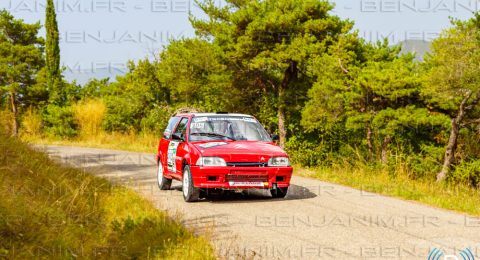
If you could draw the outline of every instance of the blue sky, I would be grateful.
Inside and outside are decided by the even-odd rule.
[[[196,16],[202,16],[201,12],[192,0],[55,0],[57,6],[59,27],[61,38],[62,64],[66,67],[65,75],[69,79],[75,79],[82,83],[91,77],[104,77],[117,75],[126,72],[126,61],[150,57],[168,43],[169,39],[175,39],[195,35],[187,19],[189,10]],[[480,10],[480,0],[333,0],[336,5],[334,13],[343,18],[353,20],[362,37],[375,41],[386,37],[393,43],[408,39],[430,41],[449,25],[449,17],[467,19],[472,16],[472,11]],[[44,0],[0,0],[0,7],[8,10],[15,16],[29,22],[44,21]],[[221,0],[215,0],[218,5],[224,4]]]

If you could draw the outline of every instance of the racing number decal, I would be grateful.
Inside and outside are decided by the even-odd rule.
[[[169,144],[168,148],[167,157],[167,167],[169,171],[175,173],[176,171],[176,154],[179,143],[178,141],[171,141]]]

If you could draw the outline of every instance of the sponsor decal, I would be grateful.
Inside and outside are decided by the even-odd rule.
[[[168,148],[167,157],[167,167],[169,171],[175,173],[176,171],[176,154],[179,143],[178,141],[171,141],[169,144]]]
[[[242,182],[230,181],[229,184],[230,186],[241,187],[261,187],[268,186],[268,182],[250,182],[246,181]]]

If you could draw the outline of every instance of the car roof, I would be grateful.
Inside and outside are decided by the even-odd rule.
[[[174,116],[188,116],[200,117],[219,116],[225,116],[242,117],[252,117],[253,119],[253,116],[245,114],[233,113],[181,113]]]

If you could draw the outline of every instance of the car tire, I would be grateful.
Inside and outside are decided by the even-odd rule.
[[[288,189],[288,187],[282,188],[277,188],[279,187],[272,189],[270,189],[271,195],[274,198],[283,198],[287,195]]]
[[[163,166],[161,162],[158,163],[157,174],[157,180],[158,186],[160,190],[168,190],[171,188],[172,180],[165,177],[163,173],[164,173],[164,171]]]
[[[200,196],[200,189],[195,187],[194,186],[192,175],[190,169],[191,168],[187,165],[186,165],[183,170],[182,191],[184,199],[187,202],[193,202],[198,200]]]

